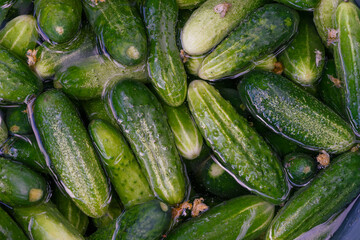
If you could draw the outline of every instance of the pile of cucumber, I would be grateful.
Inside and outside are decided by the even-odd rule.
[[[358,239],[360,226],[360,90],[360,9],[353,0],[53,0],[0,0],[0,239],[13,240],[130,240],[151,239],[188,240],[279,240]]]

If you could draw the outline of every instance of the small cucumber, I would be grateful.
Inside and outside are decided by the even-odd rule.
[[[36,205],[44,201],[48,198],[49,192],[49,186],[43,177],[37,173],[21,164],[20,163],[12,162],[3,158],[0,158],[0,201],[8,205],[13,207],[32,206]]]
[[[333,215],[341,210],[355,198],[360,192],[360,173],[358,170],[360,167],[360,152],[349,152],[339,156],[331,163],[329,167],[324,170],[314,178],[312,182],[295,193],[295,194],[277,214],[272,222],[267,234],[266,239],[286,240],[290,239],[294,239],[318,225],[328,220]]]
[[[297,10],[308,11],[312,11],[316,8],[320,1],[321,0],[274,0],[280,3],[284,4]]]
[[[206,80],[214,80],[238,74],[244,72],[254,62],[267,56],[280,48],[291,39],[294,34],[296,33],[299,21],[299,16],[297,12],[281,4],[267,4],[248,15],[246,19],[233,31],[229,35],[226,39],[215,48],[213,52],[208,55],[204,60],[198,72],[199,77]]]
[[[118,199],[117,200],[117,195],[115,198],[115,193],[113,193],[112,196],[111,203],[110,201],[109,207],[106,213],[106,214],[99,218],[92,218],[92,220],[96,228],[103,228],[111,224],[111,222],[119,216],[123,212],[123,208]]]
[[[273,205],[256,196],[250,195],[239,197],[222,203],[212,208],[200,216],[201,217],[194,218],[182,224],[167,236],[167,240],[193,239],[212,240],[221,239],[225,240],[238,239],[255,239],[261,235],[268,227],[273,217],[275,209]]]
[[[90,122],[88,129],[91,137],[101,157],[103,164],[118,195],[121,201],[126,208],[148,201],[154,198],[154,195],[147,180],[142,172],[138,163],[130,148],[128,146],[125,140],[119,131],[108,123],[102,120],[98,119]]]
[[[92,145],[91,140],[80,118],[76,108],[64,93],[53,89],[42,93],[35,101],[33,105],[32,121],[32,125],[38,135],[36,135],[37,139],[42,145],[48,156],[48,164],[56,175],[56,179],[61,187],[63,187],[78,207],[87,215],[93,217],[100,217],[105,214],[108,206],[110,194],[106,178],[95,150]]]
[[[76,34],[80,28],[82,11],[82,6],[80,0],[34,0],[34,6],[38,24],[40,28],[42,34],[45,39],[57,43],[63,43],[71,40]]]
[[[21,106],[14,108],[8,108],[6,112],[6,125],[7,125],[10,132],[10,133],[23,135],[32,134],[32,129],[28,120],[26,105],[21,105]]]
[[[244,104],[254,117],[267,125],[270,129],[305,148],[312,150],[324,150],[330,153],[339,153],[344,152],[350,149],[354,143],[355,137],[350,125],[324,104],[289,80],[279,75],[268,72],[255,71],[246,75],[238,86],[239,92]]]
[[[108,98],[111,109],[118,122],[134,153],[154,192],[162,200],[171,205],[179,203],[183,200],[186,192],[186,180],[184,175],[182,163],[176,149],[174,138],[167,122],[166,115],[160,103],[155,96],[144,84],[126,80],[117,84],[111,91]]]
[[[86,114],[88,121],[90,122],[93,120],[100,119],[112,124],[114,127],[118,128],[118,126],[116,120],[111,113],[108,112],[105,102],[100,98],[96,98],[89,100],[85,101],[81,101],[81,105]]]
[[[179,9],[191,9],[195,8],[204,2],[206,0],[176,0],[177,6],[178,4]]]
[[[197,80],[189,84],[188,101],[190,110],[208,146],[211,147],[221,164],[238,180],[240,184],[256,194],[275,204],[279,204],[286,200],[289,190],[289,186],[285,174],[279,161],[264,140],[249,125],[245,118],[239,115],[229,102],[222,98],[219,92],[212,86],[203,81]]]
[[[28,238],[26,236],[21,229],[14,220],[10,217],[6,211],[4,211],[0,206],[0,239],[7,240],[24,240]]]
[[[315,160],[310,156],[306,154],[302,153],[298,153],[294,152],[285,156],[283,164],[286,171],[288,175],[290,182],[295,186],[302,186],[306,184],[313,178],[316,173],[316,167]]]
[[[2,111],[0,109],[0,147],[2,146],[8,137],[8,129],[6,124],[4,120],[4,116]]]

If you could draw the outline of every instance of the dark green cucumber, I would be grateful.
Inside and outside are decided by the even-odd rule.
[[[285,156],[283,164],[286,171],[288,175],[290,182],[295,186],[301,186],[306,184],[315,176],[316,172],[316,164],[314,159],[310,156],[306,154],[302,153],[298,153],[294,152]]]
[[[68,95],[80,100],[87,100],[101,97],[106,86],[110,86],[124,79],[132,79],[144,82],[147,82],[147,77],[146,64],[141,64],[134,66],[119,66],[115,64],[110,60],[105,58],[105,59],[100,56],[92,56],[81,61],[63,70],[57,72],[55,76],[54,87],[60,89]]]
[[[16,0],[16,1],[12,7],[10,8],[8,13],[7,14],[7,19],[12,19],[18,16],[22,15],[26,15],[33,14],[33,0]]]
[[[180,52],[176,44],[176,35],[175,30],[178,13],[178,8],[175,0],[148,0],[144,8],[144,13],[145,21],[149,38],[150,46],[148,62],[148,69],[151,82],[159,96],[163,99],[166,104],[176,107],[181,105],[184,101],[186,97],[187,87],[187,78],[184,66],[180,57]]]
[[[114,126],[118,129],[118,126],[116,120],[113,116],[112,113],[109,113],[105,103],[103,99],[99,98],[95,98],[90,100],[85,101],[81,101],[81,105],[87,116],[88,121],[90,122],[93,120],[100,119],[112,124]]]
[[[122,64],[127,65],[135,65],[140,63],[145,59],[147,52],[147,46],[145,29],[139,14],[131,7],[128,0],[114,0],[96,1],[96,3],[92,0],[82,0],[89,21],[98,37],[101,42],[102,46],[113,59]]]
[[[0,109],[0,147],[2,146],[8,137],[8,129],[4,119],[4,117],[3,113]]]
[[[274,0],[280,3],[284,4],[293,8],[297,10],[308,11],[312,11],[316,8],[320,1],[321,0]]]
[[[90,122],[88,129],[91,137],[101,157],[103,164],[118,195],[125,208],[148,201],[154,198],[154,195],[147,180],[144,175],[136,159],[131,150],[128,146],[125,140],[119,131],[108,123],[102,120],[98,119]]]
[[[73,103],[62,92],[55,90],[50,90],[41,94],[35,101],[33,105],[33,126],[37,131],[37,138],[48,155],[48,160],[52,170],[56,175],[56,179],[71,197],[75,204],[87,215],[93,217],[100,217],[105,213],[108,206],[110,194],[106,178],[95,150],[92,145],[91,140],[85,128]]]
[[[355,4],[347,1],[345,2],[340,3],[336,11],[336,27],[338,32],[337,41],[335,44],[334,53],[335,60],[338,76],[343,83],[344,89],[346,113],[356,135],[360,136],[360,104],[359,100],[360,94],[360,20],[360,10]]]
[[[236,29],[205,58],[198,72],[199,77],[206,80],[214,80],[235,75],[241,73],[254,62],[272,53],[281,47],[290,40],[292,36],[296,33],[299,21],[299,16],[297,12],[283,5],[277,4],[267,4],[249,15]]]
[[[177,6],[178,4],[179,9],[192,9],[198,6],[204,2],[206,0],[176,0]]]
[[[92,235],[90,236],[89,240],[110,240],[115,239],[120,240],[159,239],[164,232],[170,227],[171,217],[171,212],[170,207],[163,203],[157,200],[153,200],[142,204],[137,205],[127,210],[123,213],[107,227],[100,229]]]
[[[186,188],[186,180],[184,175],[182,163],[176,149],[173,135],[167,122],[166,115],[160,103],[152,92],[146,86],[141,83],[126,80],[117,84],[112,90],[109,95],[109,102],[113,113],[139,162],[142,169],[155,194],[162,200],[172,205],[181,202],[185,196]]]
[[[16,0],[0,0],[0,26],[1,24],[4,20],[5,19],[7,14],[9,10],[13,5],[15,2],[16,4]]]
[[[0,47],[0,62],[3,64],[0,64],[0,102],[7,103],[21,103],[25,101],[27,97],[33,94],[38,94],[42,89],[42,83],[30,69],[24,61],[11,53],[11,52],[3,47]]]
[[[43,177],[29,168],[19,163],[13,162],[0,157],[0,201],[10,206],[14,207],[27,206],[31,206],[36,205],[46,200],[49,194],[49,187],[47,183]]]
[[[294,81],[304,86],[314,85],[321,75],[325,64],[325,49],[314,25],[312,15],[303,13],[300,16],[300,20],[298,32],[293,40],[281,54],[279,57],[279,61],[283,64],[285,76]]]
[[[204,81],[196,80],[189,85],[188,100],[190,110],[208,146],[211,147],[220,162],[244,187],[253,192],[276,204],[279,204],[286,200],[289,190],[289,185],[286,179],[286,176],[278,159],[264,140],[249,125],[245,118],[239,115],[231,104],[223,98],[215,88]]]
[[[82,235],[84,235],[86,231],[88,226],[89,220],[88,216],[83,213],[74,203],[68,196],[64,194],[57,188],[56,188],[52,197],[52,199],[58,210]]]
[[[314,178],[312,182],[295,193],[295,194],[277,214],[270,227],[267,234],[267,239],[285,240],[297,238],[314,227],[328,220],[333,215],[341,210],[355,198],[360,192],[360,173],[358,169],[360,168],[360,152],[348,152],[338,157],[332,161],[331,165]]]
[[[47,166],[46,161],[38,145],[34,136],[30,135],[28,136],[13,136],[8,139],[0,149],[0,155],[15,161],[20,162],[26,165],[32,169],[44,173],[48,173],[48,169]]]
[[[218,88],[218,90],[221,95],[225,100],[229,101],[232,106],[233,106],[240,115],[245,117],[246,119],[249,115],[249,114],[246,110],[246,108],[241,99],[239,95],[237,90],[232,88]]]
[[[349,124],[324,104],[289,80],[279,75],[268,72],[255,71],[246,75],[241,82],[238,87],[240,95],[244,103],[252,114],[256,118],[267,125],[270,129],[305,148],[312,150],[324,150],[330,153],[340,153],[349,150],[355,142],[355,136]]]
[[[0,206],[0,239],[7,240],[24,240],[28,238],[26,236],[21,229],[14,220],[10,217],[6,211],[4,211]]]
[[[171,240],[190,239],[214,240],[219,239],[227,240],[234,239],[255,239],[266,230],[270,223],[275,211],[274,206],[258,197],[251,195],[247,195],[224,202],[212,208],[200,216],[184,223],[181,225],[168,235],[167,239]]]
[[[37,21],[42,33],[43,37],[47,40],[57,43],[63,43],[71,40],[76,34],[80,28],[82,11],[82,6],[80,0],[34,0],[34,8],[37,17]]]
[[[123,212],[123,208],[118,199],[116,195],[116,198],[114,192],[112,195],[111,203],[110,201],[109,207],[106,213],[106,214],[99,218],[92,218],[92,220],[96,228],[103,228],[110,225],[112,221],[118,217]]]
[[[32,133],[32,129],[28,120],[27,112],[26,108],[28,107],[25,105],[21,105],[21,106],[14,108],[8,108],[6,112],[6,125],[7,125],[10,132],[10,133],[15,134],[25,135],[30,134]]]
[[[52,239],[53,240],[83,240],[85,239],[77,230],[58,210],[53,203],[49,202],[43,204],[32,207],[20,208],[14,208],[14,215],[16,220],[26,232],[29,238],[33,239],[42,240]]]

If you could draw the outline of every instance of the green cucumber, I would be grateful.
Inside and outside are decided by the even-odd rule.
[[[254,62],[267,56],[287,43],[292,37],[296,33],[299,21],[299,16],[297,12],[281,4],[267,4],[252,13],[221,43],[205,58],[198,72],[199,77],[206,80],[214,80],[238,74],[243,72]]]
[[[4,240],[23,240],[28,238],[26,236],[21,229],[16,223],[8,214],[6,211],[4,211],[0,206],[0,238]]]
[[[0,0],[0,26],[1,24],[4,20],[5,19],[7,14],[9,10],[13,5],[15,2],[16,4],[16,0]]]
[[[240,115],[246,118],[250,115],[246,110],[246,108],[241,99],[239,95],[237,90],[232,88],[218,88],[218,90],[222,97],[226,100],[230,102],[230,103]]]
[[[188,100],[190,110],[208,146],[211,147],[220,162],[241,184],[249,190],[276,204],[279,204],[286,200],[289,190],[289,186],[285,174],[279,161],[264,140],[249,125],[245,118],[239,115],[231,104],[223,98],[215,88],[204,81],[196,80],[189,85]]]
[[[0,44],[5,47],[10,51],[18,56],[23,59],[26,59],[26,54],[29,49],[34,49],[36,45],[38,38],[38,33],[36,29],[36,20],[33,16],[29,15],[22,15],[13,19],[9,22],[6,25],[0,32]]]
[[[44,201],[48,198],[49,192],[49,187],[47,183],[43,177],[29,168],[19,163],[13,162],[0,157],[0,201],[10,206],[14,207],[29,206],[33,206],[38,204]]]
[[[175,143],[178,150],[181,155],[185,158],[190,160],[197,158],[200,154],[202,148],[203,140],[202,136],[193,120],[187,107],[185,104],[178,107],[172,107],[165,105],[163,105],[167,115],[169,125],[174,135],[175,139]]]
[[[197,76],[198,76],[198,72],[200,68],[203,61],[207,55],[202,55],[204,56],[193,56],[189,57],[185,63],[185,67],[187,72],[192,75]]]
[[[256,70],[273,71],[277,62],[277,58],[275,54],[270,54],[270,55],[261,60],[256,62],[255,67]]]
[[[110,56],[118,62],[125,65],[136,65],[140,63],[145,59],[147,51],[147,46],[145,29],[139,14],[131,7],[128,0],[109,0],[101,1],[87,0],[82,0],[89,21],[98,37],[101,42],[102,46]]]
[[[244,103],[252,115],[267,125],[270,129],[305,148],[312,150],[324,150],[330,153],[339,153],[344,152],[350,149],[354,143],[355,137],[350,125],[324,104],[289,80],[279,75],[268,72],[255,71],[246,75],[238,86],[240,95]]]
[[[2,63],[0,66],[0,102],[7,103],[21,103],[25,101],[27,97],[31,95],[40,93],[42,89],[42,82],[36,76],[28,67],[24,61],[11,53],[10,51],[0,46],[0,62]]]
[[[176,0],[177,6],[178,4],[179,9],[191,9],[195,8],[204,2],[206,0]]]
[[[250,195],[239,197],[222,203],[210,209],[199,217],[189,220],[181,225],[168,235],[167,240],[193,239],[212,240],[221,239],[225,240],[236,239],[255,239],[261,235],[268,227],[273,217],[275,209],[273,205],[256,196]]]
[[[284,75],[295,82],[301,85],[306,86],[314,85],[321,75],[325,64],[325,49],[314,25],[311,15],[305,14],[301,14],[298,33],[293,40],[281,54],[279,57],[279,61],[284,65]]]
[[[295,193],[295,194],[277,214],[270,227],[267,233],[267,239],[285,240],[290,239],[294,239],[300,236],[314,227],[326,221],[332,216],[337,213],[353,200],[360,192],[360,173],[358,170],[360,167],[360,156],[359,152],[348,152],[338,157],[332,161],[331,165],[315,177],[312,182]]]
[[[338,33],[338,39],[335,44],[334,55],[338,76],[343,83],[344,89],[346,113],[356,135],[360,136],[360,113],[359,100],[360,93],[359,89],[360,69],[360,10],[355,4],[347,1],[340,3],[336,11],[336,25]]]
[[[57,43],[63,43],[71,40],[76,34],[80,28],[82,11],[82,6],[80,0],[34,0],[34,6],[38,24],[42,33],[43,37],[47,40]]]
[[[88,129],[91,137],[101,157],[103,164],[116,191],[121,201],[126,208],[145,202],[154,198],[154,195],[147,180],[142,172],[138,163],[130,148],[128,146],[125,140],[119,131],[108,123],[102,120],[98,119],[90,122]]]
[[[144,16],[148,34],[150,47],[149,53],[148,64],[149,75],[151,82],[157,93],[164,101],[167,104],[174,107],[179,106],[183,103],[186,97],[187,85],[187,76],[180,55],[179,49],[177,48],[175,35],[175,28],[178,15],[178,8],[175,0],[169,0],[165,1],[161,0],[148,0],[144,8]]]
[[[0,147],[2,146],[8,137],[8,129],[6,124],[4,120],[4,116],[2,111],[0,109]]]
[[[108,112],[105,102],[100,98],[96,98],[89,100],[85,101],[81,101],[81,105],[86,114],[88,121],[90,122],[93,120],[100,119],[112,124],[114,127],[118,128],[118,126],[116,120],[111,113]]]
[[[113,192],[111,201],[109,207],[106,213],[106,214],[99,218],[92,218],[92,220],[96,228],[102,228],[107,226],[123,212],[123,209],[117,198],[118,197],[113,196],[115,195]]]
[[[73,103],[68,99],[64,93],[56,90],[50,90],[43,93],[35,100],[32,111],[33,125],[37,130],[37,138],[48,155],[48,160],[52,170],[56,175],[56,179],[69,195],[77,206],[87,215],[91,217],[101,217],[106,211],[109,203],[110,193],[105,175],[100,164],[98,157],[92,145],[91,140],[85,128]]]
[[[10,133],[15,134],[25,135],[30,134],[32,133],[32,129],[28,120],[27,112],[26,108],[28,107],[25,105],[21,105],[21,106],[14,108],[8,108],[6,112],[6,125],[7,125],[10,132]]]
[[[52,199],[58,210],[82,235],[84,235],[86,231],[88,226],[89,220],[88,216],[83,213],[73,202],[70,198],[63,193],[57,188],[56,188],[52,197]]]
[[[284,4],[293,8],[297,10],[308,11],[312,11],[316,8],[320,1],[321,0],[274,0],[280,3]]]
[[[16,1],[12,7],[10,8],[8,13],[7,14],[7,19],[12,19],[18,16],[22,15],[26,15],[33,14],[33,0],[16,0]]]
[[[166,115],[160,103],[155,96],[144,84],[126,80],[119,83],[113,88],[109,94],[109,102],[111,109],[140,164],[140,165],[154,192],[160,199],[171,205],[179,203],[183,200],[186,190],[186,180],[184,175],[182,163],[176,149],[173,135],[167,122]]]
[[[14,208],[14,215],[17,221],[22,227],[26,232],[29,238],[39,240],[64,240],[62,239],[71,240],[84,240],[84,238],[76,229],[58,210],[53,203],[49,202],[43,204],[32,207],[20,208]]]
[[[105,88],[114,84],[124,79],[132,79],[144,82],[147,82],[147,77],[146,64],[141,64],[134,66],[119,66],[115,64],[110,60],[105,58],[105,59],[100,56],[92,56],[81,61],[63,70],[58,71],[55,76],[54,87],[60,89],[68,95],[80,100],[87,100],[101,97]]]
[[[248,14],[266,3],[268,0],[245,0],[241,1],[233,0],[208,0],[201,5],[198,9],[194,11],[190,18],[185,25],[181,34],[181,40],[184,51],[191,55],[202,55],[208,52],[225,38]],[[226,10],[222,13],[217,13],[214,8],[219,8],[224,4],[224,8],[228,7],[227,12]]]
[[[290,182],[295,186],[302,186],[306,184],[313,178],[316,173],[316,164],[314,159],[310,156],[306,154],[293,152],[294,153],[289,154],[285,156],[283,164],[286,171],[288,175]]]

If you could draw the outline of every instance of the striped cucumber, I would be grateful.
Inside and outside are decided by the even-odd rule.
[[[7,240],[21,240],[28,239],[22,230],[13,219],[9,216],[7,212],[5,211],[0,207],[0,239]]]
[[[8,129],[6,124],[4,120],[4,116],[2,111],[0,109],[0,147],[2,146],[8,137]]]
[[[308,11],[312,11],[316,8],[320,1],[321,0],[275,0],[278,2],[284,4],[293,8],[297,10]]]
[[[7,125],[10,132],[10,133],[23,135],[32,134],[32,130],[30,124],[28,120],[26,105],[20,105],[19,107],[9,108],[7,109],[6,114],[6,125]]]

